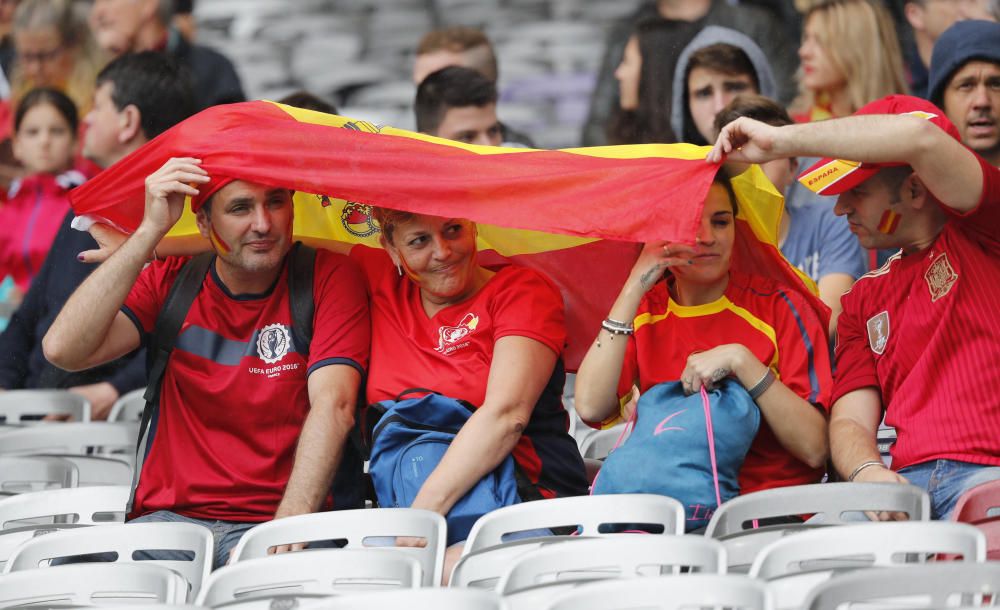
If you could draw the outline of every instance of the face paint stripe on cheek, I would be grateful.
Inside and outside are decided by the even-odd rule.
[[[888,235],[894,234],[897,229],[901,219],[901,215],[891,210],[886,210],[883,214],[879,223],[878,228],[878,232]]]
[[[229,245],[218,235],[214,227],[210,227],[210,235],[212,242],[215,246],[218,251],[224,254],[230,253],[231,249]]]

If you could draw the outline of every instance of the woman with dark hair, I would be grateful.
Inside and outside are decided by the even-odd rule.
[[[761,411],[761,425],[739,472],[740,493],[782,486],[819,482],[828,454],[826,415],[832,383],[825,325],[800,291],[762,276],[745,274],[730,268],[737,256],[746,257],[745,233],[738,233],[736,200],[728,180],[719,176],[709,190],[694,246],[666,242],[647,243],[580,367],[576,382],[576,410],[585,421],[611,423],[621,417],[620,405],[628,405],[635,385],[642,393],[663,382],[680,380],[687,394],[713,387],[726,377],[735,378],[747,390]]]
[[[619,108],[613,113],[607,127],[609,144],[671,143],[678,141],[677,133],[670,127],[673,74],[678,58],[688,42],[696,35],[700,28],[696,23],[656,18],[649,18],[639,22],[626,45],[622,62],[614,72],[619,82]]]

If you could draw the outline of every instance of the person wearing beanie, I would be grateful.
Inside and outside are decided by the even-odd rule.
[[[830,451],[837,473],[849,481],[912,483],[929,491],[934,519],[947,519],[964,490],[1000,477],[1000,327],[995,305],[1000,299],[1000,170],[961,143],[958,131],[937,107],[919,98],[896,95],[872,102],[850,117],[806,124],[775,127],[742,117],[724,127],[708,159],[759,163],[792,156],[817,155],[827,156],[799,178],[810,189],[825,195],[839,195],[834,212],[845,217],[863,247],[899,249],[881,268],[861,277],[842,299],[843,311],[838,321],[835,376],[830,423]],[[886,424],[897,428],[897,442],[893,445],[891,469],[882,462],[875,435],[884,411]],[[898,519],[906,515],[879,513],[878,520]]]
[[[980,20],[959,21],[942,34],[934,48],[930,68],[929,89],[931,101],[942,109],[958,130],[963,143],[995,166],[1000,166],[1000,23]]]

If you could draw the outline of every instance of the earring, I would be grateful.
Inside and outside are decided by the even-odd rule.
[[[401,265],[397,263],[396,265],[399,276],[402,276],[403,274],[402,270]]]

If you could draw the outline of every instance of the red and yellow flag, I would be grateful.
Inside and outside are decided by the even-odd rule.
[[[439,216],[468,218],[479,223],[481,263],[487,265],[509,261],[531,266],[547,274],[561,288],[566,302],[569,343],[566,355],[567,368],[576,368],[629,272],[642,241],[662,240],[693,243],[705,197],[718,167],[703,161],[708,149],[684,144],[601,147],[552,151],[476,146],[263,101],[212,107],[175,126],[70,194],[75,213],[102,217],[130,231],[138,226],[144,210],[144,179],[171,157],[197,157],[208,174],[296,189],[295,236],[378,245],[378,230],[369,213],[372,205]],[[197,231],[188,212],[171,234],[190,234]],[[757,260],[746,257],[750,272],[759,272]],[[762,253],[774,265],[769,251],[749,247],[750,252]],[[737,187],[740,200],[753,196]],[[778,253],[778,267],[788,267]]]

